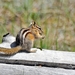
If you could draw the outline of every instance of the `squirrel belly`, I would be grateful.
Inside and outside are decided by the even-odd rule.
[[[20,46],[16,46],[18,47],[10,48],[4,48],[0,47],[0,54],[2,54],[11,55],[16,53],[22,49],[22,47]]]

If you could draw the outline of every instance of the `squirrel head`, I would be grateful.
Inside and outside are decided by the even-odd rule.
[[[32,21],[29,27],[32,33],[33,33],[35,38],[37,39],[41,39],[42,38],[43,40],[44,37],[43,32],[41,28],[41,27],[38,26],[35,21]]]

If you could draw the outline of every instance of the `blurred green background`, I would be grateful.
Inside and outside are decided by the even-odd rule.
[[[8,32],[9,32],[13,35],[16,36],[19,30],[24,27],[28,27],[28,26],[32,20],[35,20],[38,24],[43,30],[45,35],[45,39],[41,40],[39,40],[35,41],[34,47],[38,47],[47,49],[56,50],[74,51],[75,51],[75,0],[0,0],[0,43],[2,39],[2,36]]]

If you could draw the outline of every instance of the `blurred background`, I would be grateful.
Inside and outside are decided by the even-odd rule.
[[[39,26],[43,29],[45,35],[45,39],[41,40],[39,40],[35,41],[34,47],[44,48],[45,49],[58,50],[71,51],[75,51],[75,0],[0,0],[0,43],[2,39],[2,36],[8,32],[15,36],[16,36],[18,32],[21,28],[25,27],[25,28],[29,26],[30,22],[33,20],[35,20]]]

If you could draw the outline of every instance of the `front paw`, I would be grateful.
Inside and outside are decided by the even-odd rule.
[[[30,53],[36,53],[37,50],[30,50]]]

